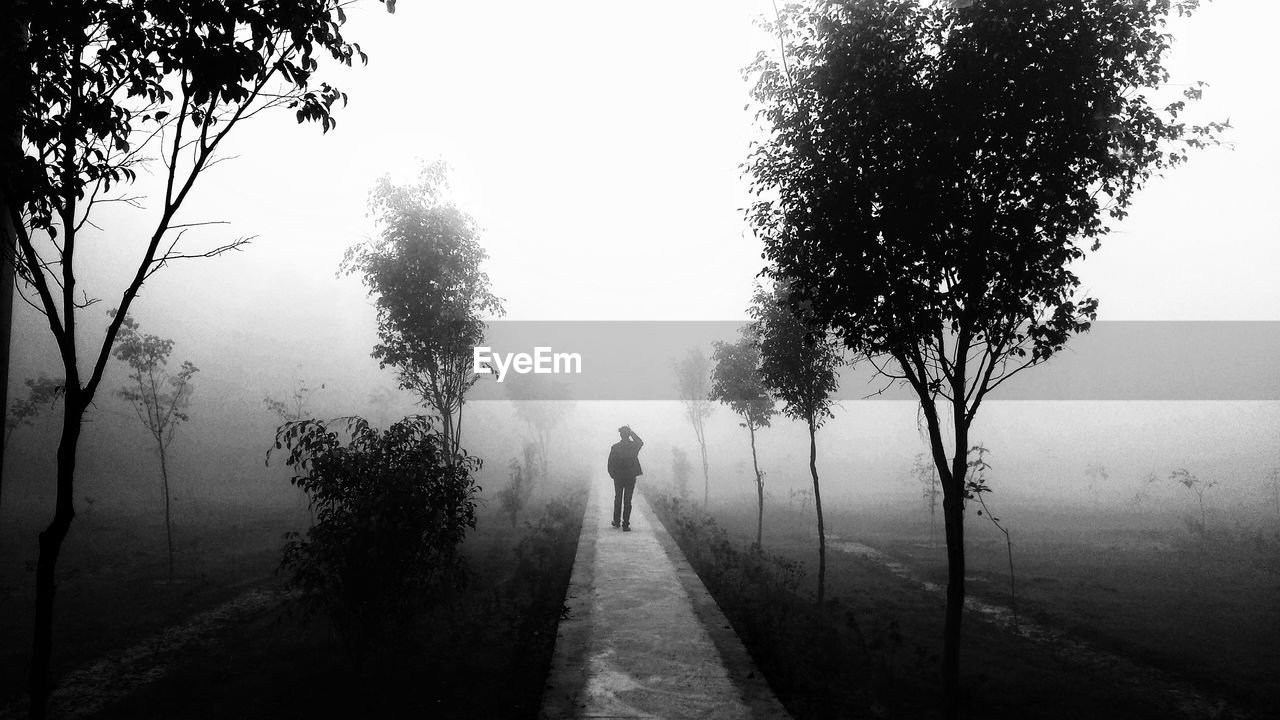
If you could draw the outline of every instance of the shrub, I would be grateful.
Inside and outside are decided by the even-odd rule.
[[[466,578],[457,549],[468,529],[475,529],[475,474],[482,462],[462,451],[451,453],[445,439],[426,416],[410,416],[381,433],[357,416],[330,421],[306,420],[287,423],[278,429],[275,448],[289,450],[287,463],[296,473],[290,481],[306,493],[316,513],[316,522],[303,537],[296,533],[288,534],[280,570],[289,573],[289,587],[300,593],[298,601],[307,611],[327,614],[347,651],[356,658],[365,645],[423,611]]]

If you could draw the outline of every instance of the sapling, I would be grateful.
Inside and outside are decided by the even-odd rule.
[[[1218,480],[1202,481],[1195,475],[1184,468],[1180,468],[1171,472],[1169,479],[1184,486],[1196,496],[1200,512],[1200,520],[1199,531],[1202,537],[1207,535],[1206,512],[1204,501],[1204,496],[1207,491],[1218,484]]]
[[[1005,535],[1010,582],[1011,608],[1015,632],[1019,629],[1016,601],[1016,579],[1012,557],[1012,546],[1009,530],[990,512],[983,495],[992,491],[986,483],[985,472],[991,468],[985,457],[990,451],[981,444],[971,447],[969,453],[971,457],[967,462],[969,470],[965,494],[966,499],[976,499],[982,507],[977,511],[977,515],[986,517]]]
[[[198,370],[190,361],[184,361],[176,374],[171,374],[165,369],[172,350],[173,341],[140,331],[138,323],[131,318],[126,317],[121,320],[113,355],[128,364],[130,371],[127,383],[117,391],[118,395],[130,403],[154,440],[159,458],[165,507],[165,522],[168,557],[168,582],[172,584],[174,555],[171,516],[171,498],[167,453],[179,425],[189,419],[187,411],[194,388],[192,378]],[[113,310],[108,314],[114,318],[117,312]]]
[[[924,453],[918,453],[915,457],[912,470],[912,474],[922,486],[922,496],[925,505],[930,515],[930,545],[936,547],[936,513],[938,501],[942,494],[937,475],[936,467],[927,457]]]
[[[325,384],[321,383],[318,388],[309,386],[306,381],[295,376],[290,395],[283,399],[278,398],[269,393],[264,396],[263,403],[267,410],[276,416],[282,424],[313,418],[313,414],[310,402],[313,395],[320,390],[325,389]],[[314,509],[304,490],[298,487],[299,500],[307,505],[312,524],[316,523]]]
[[[1100,484],[1104,483],[1109,479],[1109,475],[1103,465],[1094,463],[1086,467],[1085,474],[1088,479],[1088,486],[1093,498],[1095,510],[1099,503],[1098,493]]]

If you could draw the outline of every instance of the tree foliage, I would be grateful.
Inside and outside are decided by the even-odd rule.
[[[411,415],[381,433],[358,416],[326,421],[309,419],[283,424],[276,433],[276,449],[288,449],[286,463],[296,473],[290,481],[309,495],[318,519],[305,535],[290,534],[284,550],[282,569],[288,572],[290,586],[300,591],[302,607],[327,614],[348,650],[357,656],[367,643],[385,637],[464,579],[464,566],[456,550],[468,531],[475,528],[475,475],[482,461],[452,447],[428,417]]]
[[[6,417],[4,443],[7,445],[14,431],[20,426],[32,426],[34,419],[43,411],[54,407],[61,395],[63,384],[41,373],[38,377],[24,379],[28,394],[24,397],[12,400]]]
[[[743,420],[743,426],[754,430],[769,426],[772,416],[776,414],[776,403],[766,387],[761,370],[761,355],[758,337],[748,325],[736,342],[717,341],[713,345],[710,399],[725,404]]]
[[[1186,124],[1186,102],[1200,97],[1200,85],[1161,107],[1150,100],[1170,78],[1164,66],[1172,40],[1165,28],[1170,11],[1189,12],[1195,3],[1172,4],[1167,0],[980,0],[962,3],[922,3],[915,0],[849,0],[789,7],[774,27],[784,40],[781,58],[761,54],[748,69],[768,138],[753,149],[745,167],[759,196],[747,216],[764,243],[767,275],[792,283],[792,301],[835,329],[849,345],[875,358],[881,371],[910,385],[920,399],[944,496],[950,578],[943,658],[944,683],[953,713],[958,695],[959,631],[964,595],[963,507],[969,428],[986,394],[1028,367],[1047,360],[1096,317],[1097,299],[1082,296],[1072,264],[1097,247],[1149,178],[1185,163],[1189,151],[1215,142],[1227,123]],[[944,440],[940,418],[950,414],[952,437]]]
[[[395,367],[402,388],[417,393],[424,405],[439,415],[443,436],[458,448],[465,392],[479,379],[473,368],[473,347],[483,344],[486,317],[503,315],[502,301],[491,292],[489,278],[480,268],[487,255],[479,241],[481,233],[474,220],[446,198],[446,166],[439,162],[423,165],[414,183],[400,186],[384,175],[370,195],[370,209],[378,225],[380,237],[347,250],[340,272],[360,274],[370,294],[376,296],[379,341],[372,353],[382,367]]]
[[[789,285],[783,281],[770,290],[757,287],[749,312],[753,320],[753,333],[759,338],[760,358],[759,374],[768,391],[783,402],[781,412],[787,416],[820,427],[832,414],[833,395],[839,386],[839,368],[845,363],[845,354],[841,342],[829,334],[800,303],[791,303],[789,299]]]
[[[129,402],[162,451],[170,446],[179,425],[189,420],[187,411],[194,388],[192,378],[198,370],[190,361],[184,361],[176,374],[169,373],[166,368],[174,344],[173,340],[142,332],[137,322],[130,318],[125,318],[112,355],[127,364],[130,369],[127,383],[118,390],[118,395]]]

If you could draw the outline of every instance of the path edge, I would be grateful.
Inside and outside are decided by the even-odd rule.
[[[743,702],[751,712],[753,720],[791,720],[792,716],[786,710],[758,668],[725,615],[657,514],[644,496],[637,494],[636,500],[644,502],[644,509],[652,520],[655,537],[674,566],[679,580],[691,601],[696,618],[702,623],[718,652],[732,682],[738,690]]]

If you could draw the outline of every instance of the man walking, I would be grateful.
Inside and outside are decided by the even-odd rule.
[[[643,473],[638,458],[638,454],[644,443],[642,439],[632,431],[630,427],[625,425],[617,429],[622,439],[612,446],[608,460],[608,472],[614,482],[615,494],[613,508],[612,525],[615,529],[621,524],[622,530],[631,531],[629,522],[632,506],[632,499],[637,476]]]

